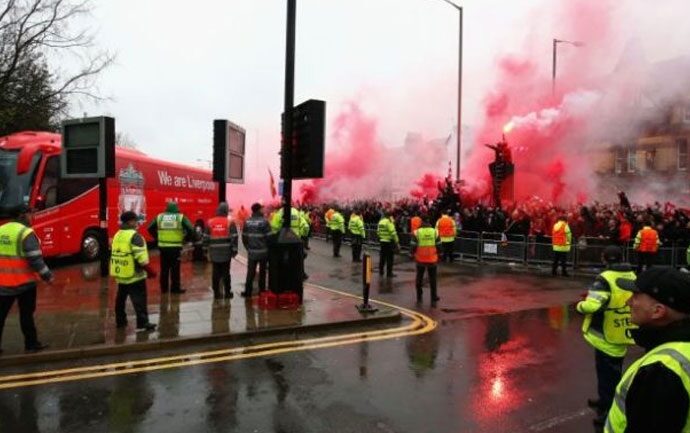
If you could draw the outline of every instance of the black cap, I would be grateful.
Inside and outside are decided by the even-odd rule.
[[[614,245],[610,245],[605,247],[602,253],[604,260],[609,263],[620,263],[623,259],[623,252],[621,248]]]
[[[645,293],[660,302],[677,311],[685,313],[690,313],[690,274],[684,273],[673,268],[652,268],[639,275],[636,280],[622,279],[617,279],[616,282],[621,288],[639,293]]]
[[[128,222],[132,220],[137,220],[138,216],[135,212],[131,211],[126,211],[121,214],[120,219],[121,222],[124,223]]]
[[[262,209],[262,205],[259,203],[253,203],[251,206],[251,211],[253,212],[257,212],[261,210]]]

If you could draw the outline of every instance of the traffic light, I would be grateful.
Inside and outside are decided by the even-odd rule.
[[[325,102],[318,100],[309,100],[293,108],[291,116],[283,116],[283,123],[287,117],[292,119],[292,140],[283,145],[291,145],[292,154],[291,159],[290,174],[292,179],[322,178],[324,167],[325,119]],[[285,164],[281,164],[281,176],[285,179]]]
[[[97,117],[65,120],[62,124],[62,144],[63,150],[60,155],[60,178],[100,178],[113,177],[115,173],[115,118],[102,116]]]

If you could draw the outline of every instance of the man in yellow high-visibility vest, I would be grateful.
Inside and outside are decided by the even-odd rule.
[[[588,405],[596,411],[595,425],[603,425],[609,408],[613,400],[616,387],[622,375],[624,358],[627,352],[628,345],[635,344],[629,336],[630,330],[633,326],[630,321],[630,308],[625,305],[632,293],[619,287],[617,281],[621,279],[635,279],[635,274],[629,264],[623,262],[623,251],[617,246],[609,245],[602,251],[602,261],[607,268],[597,277],[590,287],[586,298],[577,304],[576,310],[585,316],[582,327],[584,339],[595,349],[595,367],[597,379],[597,398],[588,400]]]
[[[54,280],[53,275],[43,260],[39,241],[30,225],[30,208],[25,205],[20,205],[11,210],[11,216],[15,219],[0,226],[0,340],[6,318],[15,300],[18,302],[21,330],[24,335],[25,351],[34,352],[44,349],[47,345],[39,342],[33,316],[36,306],[38,276],[51,285]]]
[[[630,331],[636,344],[646,349],[646,353],[626,370],[619,384],[604,427],[605,433],[627,433],[650,432],[678,433],[690,431],[690,275],[671,268],[653,268],[639,275],[635,281],[619,280],[617,285],[634,293],[627,303],[631,308],[631,321],[640,327]]]
[[[552,229],[552,245],[554,256],[552,266],[552,275],[557,276],[557,269],[560,264],[563,276],[568,276],[568,273],[566,269],[567,264],[567,255],[571,248],[572,240],[571,230],[567,222],[567,218],[564,216],[560,216]]]
[[[112,252],[110,262],[110,275],[118,282],[118,288],[115,303],[116,328],[125,328],[127,324],[125,308],[126,301],[129,296],[134,308],[136,317],[136,329],[140,331],[154,331],[157,326],[149,321],[147,302],[146,278],[156,278],[156,273],[150,265],[148,253],[144,238],[137,232],[138,220],[137,213],[127,210],[120,215],[121,225],[120,230],[115,234],[112,244]]]
[[[173,202],[168,202],[165,212],[158,214],[149,225],[148,230],[151,235],[156,239],[160,252],[160,288],[162,293],[170,292],[173,293],[183,293],[187,290],[181,289],[180,278],[180,267],[181,253],[186,237],[191,236],[195,236],[196,232],[189,219],[179,211],[177,203]]]

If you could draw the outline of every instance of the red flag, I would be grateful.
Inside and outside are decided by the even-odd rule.
[[[270,189],[271,197],[274,198],[275,198],[277,194],[274,178],[270,168],[268,169],[270,180]]]

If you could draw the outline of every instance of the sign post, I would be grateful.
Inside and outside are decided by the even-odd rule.
[[[60,176],[65,179],[84,178],[99,178],[99,213],[100,249],[99,253],[101,276],[108,276],[109,247],[107,200],[107,179],[115,176],[115,118],[102,116],[87,118],[66,120],[62,124],[62,142],[63,150],[60,156]]]
[[[219,182],[219,202],[223,202],[227,201],[226,194],[226,183],[235,183],[240,184],[244,183],[244,176],[245,144],[246,134],[245,129],[227,120],[222,119],[218,119],[213,121],[213,180]]]

